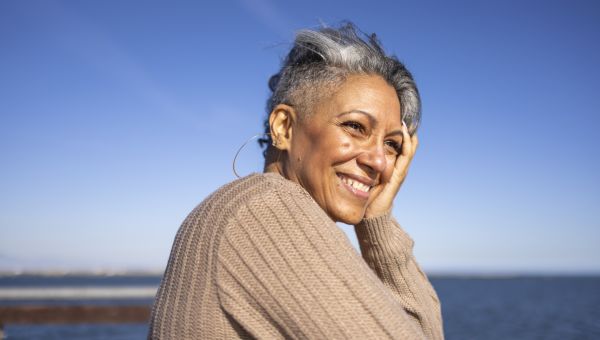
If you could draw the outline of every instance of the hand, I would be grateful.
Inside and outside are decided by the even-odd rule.
[[[389,182],[385,183],[384,187],[367,207],[365,213],[364,218],[374,217],[382,215],[390,211],[392,207],[393,201],[397,193],[407,174],[409,166],[416,151],[418,144],[418,139],[416,133],[411,137],[409,134],[407,127],[403,120],[403,126],[402,130],[403,134],[403,140],[401,154],[397,157],[394,165],[394,169]]]

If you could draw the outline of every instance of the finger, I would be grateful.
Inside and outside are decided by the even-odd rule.
[[[403,140],[402,144],[401,153],[397,158],[395,166],[395,170],[401,170],[395,173],[402,177],[405,169],[408,165],[412,156],[412,141],[408,132],[408,129],[403,120],[402,122],[403,126],[402,128]]]
[[[412,154],[414,155],[416,152],[419,142],[418,143],[418,138],[416,132],[415,133],[412,137]]]
[[[412,141],[408,131],[408,128],[406,124],[403,119],[402,124],[403,124],[402,131],[403,136],[402,149],[401,156],[406,156],[410,157],[412,153],[413,146],[412,145]]]

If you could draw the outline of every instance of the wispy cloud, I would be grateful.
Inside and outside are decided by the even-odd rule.
[[[187,119],[191,116],[189,110],[182,106],[167,89],[161,86],[141,64],[137,61],[104,30],[82,14],[62,3],[47,1],[44,5],[48,14],[77,29],[55,36],[58,45],[70,52],[80,56],[85,61],[103,72],[109,77],[121,83],[136,95],[171,118],[176,117]]]
[[[240,0],[241,4],[262,24],[272,31],[279,35],[282,39],[289,40],[290,37],[294,30],[292,26],[288,23],[292,22],[289,17],[282,12],[269,0]]]

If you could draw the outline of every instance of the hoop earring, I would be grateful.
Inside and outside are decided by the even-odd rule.
[[[238,157],[238,156],[242,150],[247,144],[253,140],[262,136],[270,135],[270,133],[261,133],[251,137],[243,143],[241,147],[238,149],[234,157],[232,165],[233,171],[235,175],[238,179],[242,177],[237,173],[236,168],[236,161]]]

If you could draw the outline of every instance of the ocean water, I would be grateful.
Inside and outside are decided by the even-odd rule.
[[[489,278],[432,277],[431,281],[439,295],[442,305],[446,339],[600,339],[600,277],[535,277]],[[9,325],[4,326],[5,339],[146,339],[147,324],[120,324],[42,325]],[[105,287],[157,287],[161,277],[153,276],[100,276],[96,277],[68,276],[43,277],[33,276],[0,277],[0,291],[16,287],[80,287],[84,286]],[[51,299],[31,300],[0,299],[0,305],[39,304],[152,304],[152,298],[118,298],[55,300]]]
[[[435,278],[431,280],[441,300],[443,313],[445,335],[447,339],[585,339],[600,339],[600,277],[523,277],[521,278],[504,278],[484,279],[478,278]]]

